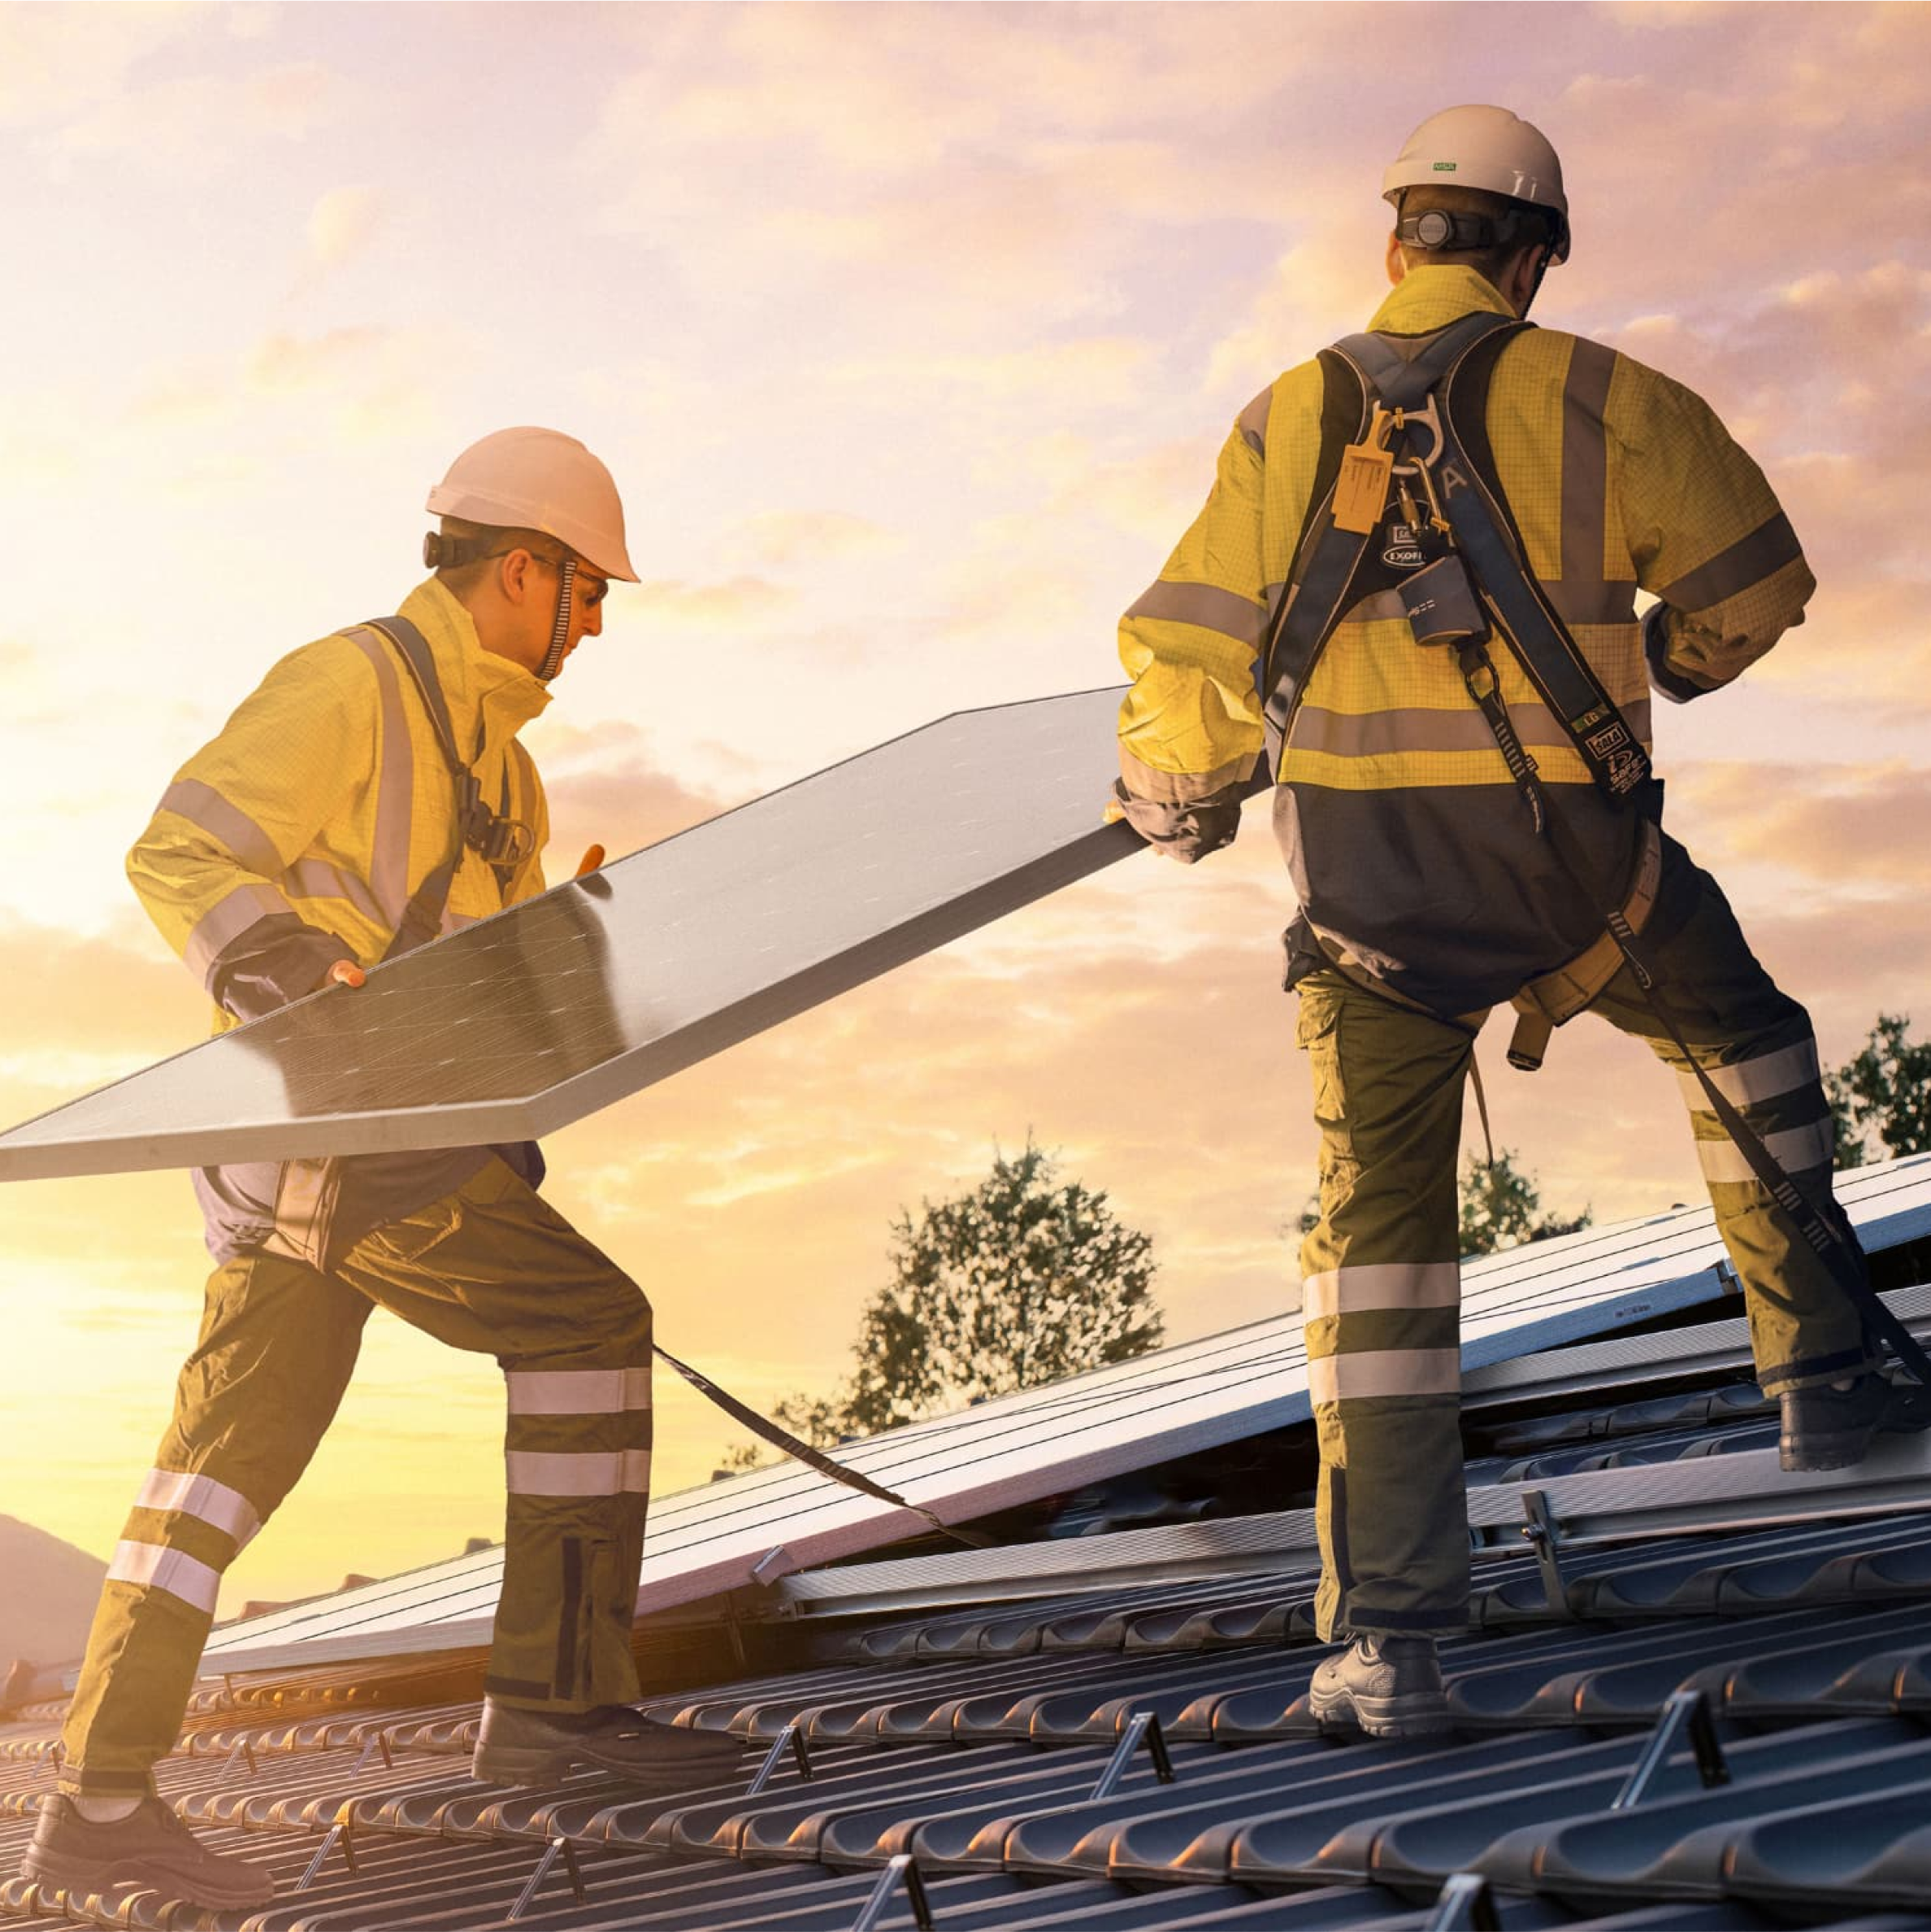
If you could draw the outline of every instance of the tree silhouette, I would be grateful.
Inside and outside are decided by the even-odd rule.
[[[1909,1016],[1879,1014],[1861,1051],[1837,1071],[1824,1075],[1835,1134],[1835,1164],[1839,1169],[1862,1166],[1867,1160],[1893,1157],[1931,1150],[1931,1042],[1908,1040]]]
[[[816,1447],[891,1428],[989,1396],[1048,1383],[1140,1354],[1162,1339],[1163,1319],[1152,1294],[1151,1238],[1118,1220],[1104,1194],[1058,1178],[1055,1157],[1036,1145],[1029,1132],[1024,1152],[1011,1159],[996,1153],[989,1176],[967,1193],[901,1212],[891,1225],[891,1282],[877,1291],[862,1312],[851,1378],[830,1396],[793,1396],[776,1407],[775,1419]]]

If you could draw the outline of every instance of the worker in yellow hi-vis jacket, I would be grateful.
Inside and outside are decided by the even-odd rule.
[[[198,1344],[180,1374],[173,1415],[112,1558],[65,1731],[59,1794],[46,1800],[23,1873],[78,1895],[133,1884],[204,1907],[258,1906],[273,1891],[262,1867],[206,1849],[154,1793],[150,1769],[175,1743],[226,1568],[299,1478],[347,1387],[368,1313],[381,1306],[453,1346],[495,1355],[506,1373],[507,1519],[503,1575],[475,1774],[519,1783],[581,1762],[660,1788],[690,1789],[736,1762],[738,1743],[642,1719],[630,1635],[643,1543],[650,1452],[650,1310],[641,1290],[538,1196],[543,1164],[534,1144],[219,1167],[195,1176],[215,1261]],[[433,571],[392,617],[335,634],[285,656],[169,786],[128,864],[141,901],[215,1001],[219,1031],[321,989],[349,1001],[370,966],[541,892],[548,817],[536,768],[516,734],[549,703],[552,681],[584,638],[599,635],[610,580],[634,580],[618,493],[606,468],[578,441],[545,428],[500,431],[462,454],[427,501],[441,523],[424,544]]]
[[[1550,1028],[1586,1009],[1643,1038],[1680,1072],[1716,1219],[1747,1297],[1759,1377],[1781,1400],[1785,1468],[1831,1468],[1860,1459],[1877,1428],[1921,1425],[1913,1404],[1875,1368],[1859,1313],[1780,1218],[1605,929],[1620,918],[1660,966],[1682,1040],[1787,1170],[1828,1197],[1833,1137],[1808,1018],[1755,962],[1719,888],[1660,828],[1660,786],[1648,776],[1650,689],[1684,702],[1726,685],[1799,622],[1815,580],[1764,476],[1702,400],[1666,376],[1586,338],[1520,325],[1548,267],[1569,254],[1569,215],[1556,154],[1539,132],[1499,107],[1465,106],[1425,121],[1386,173],[1390,293],[1368,331],[1281,375],[1239,415],[1204,510],[1120,627],[1121,656],[1134,682],[1121,712],[1117,814],[1165,854],[1190,863],[1229,841],[1254,782],[1272,784],[1275,826],[1302,907],[1286,939],[1321,1137],[1319,1219],[1301,1251],[1309,1386],[1321,1453],[1319,1627],[1339,1644],[1312,1686],[1317,1714],[1384,1734],[1414,1734],[1447,1721],[1434,1638],[1465,1622],[1469,1562],[1459,1434],[1457,1148],[1473,1036],[1495,1005],[1520,1008],[1519,1060],[1534,1062]]]

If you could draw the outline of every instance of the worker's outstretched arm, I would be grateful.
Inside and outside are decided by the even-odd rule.
[[[1154,583],[1122,618],[1119,631],[1120,658],[1133,680],[1119,720],[1121,774],[1112,815],[1126,817],[1157,850],[1189,863],[1231,841],[1237,830],[1242,797],[1263,745],[1262,714],[1254,675],[1269,605],[1265,493],[1266,423],[1274,391],[1269,390],[1244,410],[1220,454],[1216,482],[1205,505]]]
[[[1644,619],[1644,648],[1654,688],[1676,701],[1686,701],[1731,682],[1798,623],[1816,584],[1793,530],[1760,468],[1738,445],[1711,408],[1690,390],[1625,357],[1618,357],[1616,381],[1630,384],[1629,407],[1612,392],[1609,411],[1621,433],[1620,504],[1638,584],[1662,600]]]
[[[128,859],[128,876],[148,914],[221,1007],[238,1019],[252,1019],[323,986],[337,962],[356,963],[354,947],[337,935],[308,923],[294,910],[281,886],[288,870],[308,855],[320,827],[379,807],[379,789],[364,780],[379,726],[374,683],[354,646],[332,639],[282,659],[211,741],[182,766]]]

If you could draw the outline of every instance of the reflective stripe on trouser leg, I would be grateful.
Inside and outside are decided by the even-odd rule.
[[[1297,1040],[1308,1056],[1320,1137],[1320,1218],[1302,1246],[1304,1322],[1321,1470],[1316,1515],[1324,1569],[1314,1609],[1324,1637],[1347,1630],[1428,1631],[1461,1629],[1467,1617],[1469,1552],[1460,1434],[1459,1266],[1456,1180],[1463,1088],[1472,1044],[1467,1031],[1382,1000],[1334,974],[1319,972],[1300,982]]]
[[[1830,1191],[1834,1135],[1809,1019],[1803,1007],[1780,991],[1752,954],[1721,890],[1666,836],[1660,910],[1669,924],[1651,949],[1673,1018],[1716,1086],[1807,1193],[1823,1199]],[[1659,1035],[1656,1020],[1625,969],[1590,1009],[1646,1041],[1676,1071],[1719,1230],[1744,1293],[1758,1377],[1769,1394],[1854,1374],[1871,1358],[1860,1317],[1807,1244],[1773,1209],[1768,1191],[1755,1179],[1672,1042]]]
[[[576,1710],[634,1700],[639,1689],[630,1640],[645,1517],[650,1442],[649,1305],[639,1287],[505,1165],[495,1159],[449,1196],[364,1236],[336,1264],[337,1272],[381,1305],[451,1345],[493,1354],[506,1371],[506,1502],[504,1567],[487,1686],[493,1697],[532,1707]]]
[[[508,1543],[488,1689],[504,1700],[551,1707],[624,1701],[636,1695],[628,1642],[647,1509],[653,1419],[648,1366],[610,1369],[510,1369],[506,1372],[509,1414],[506,1457]]]
[[[328,1424],[352,1368],[367,1304],[346,1289],[287,1257],[255,1256],[224,1264],[210,1279],[200,1344],[180,1373],[172,1418],[113,1552],[63,1735],[63,1791],[100,1796],[150,1789],[150,1766],[173,1747],[196,1675],[224,1571],[297,1478]]]

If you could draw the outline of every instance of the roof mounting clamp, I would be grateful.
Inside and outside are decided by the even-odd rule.
[[[393,1769],[393,1757],[386,1730],[378,1730],[367,1738],[352,1769],[352,1775],[367,1767],[374,1756],[380,1755],[385,1769]]]
[[[925,1886],[911,1854],[894,1855],[883,1870],[874,1889],[852,1927],[850,1932],[873,1932],[881,1923],[901,1880],[910,1903],[918,1932],[936,1932],[935,1923]]]
[[[588,1904],[575,1850],[567,1838],[559,1834],[549,1839],[534,1871],[508,1912],[504,1923],[518,1922],[533,1902],[544,1882],[559,1856],[563,1860],[575,1901],[580,1905]]]
[[[1731,1776],[1716,1732],[1708,1695],[1703,1690],[1678,1689],[1668,1699],[1635,1765],[1610,1808],[1613,1811],[1631,1810],[1642,1801],[1655,1777],[1687,1732],[1703,1788],[1728,1784]]]
[[[788,1722],[774,1742],[746,1790],[745,1795],[757,1795],[766,1789],[788,1747],[795,1756],[800,1778],[809,1782],[816,1777],[801,1723],[795,1720]]]
[[[767,1551],[749,1570],[749,1581],[768,1588],[796,1569],[797,1565],[787,1548],[780,1544]]]
[[[1156,1777],[1161,1783],[1174,1783],[1177,1778],[1156,1713],[1152,1711],[1139,1711],[1131,1715],[1108,1763],[1088,1797],[1089,1803],[1110,1796],[1123,1778],[1135,1752],[1144,1743],[1153,1760]]]
[[[216,1781],[218,1787],[225,1785],[233,1773],[238,1762],[245,1762],[247,1771],[251,1778],[257,1774],[258,1768],[251,1744],[245,1736],[236,1743],[229,1754]]]
[[[1462,1872],[1451,1874],[1444,1882],[1432,1914],[1426,1921],[1423,1932],[1502,1932],[1502,1924],[1488,1878],[1479,1873]]]
[[[1533,1547],[1541,1573],[1547,1605],[1551,1616],[1559,1622],[1575,1621],[1559,1555],[1560,1537],[1556,1520],[1543,1490],[1525,1491],[1521,1498],[1525,1522],[1522,1534]]]
[[[341,1843],[345,1859],[351,1874],[359,1871],[353,1843],[354,1799],[345,1800],[319,1848],[293,1889],[297,1892],[306,1891],[315,1881],[338,1841]]]

